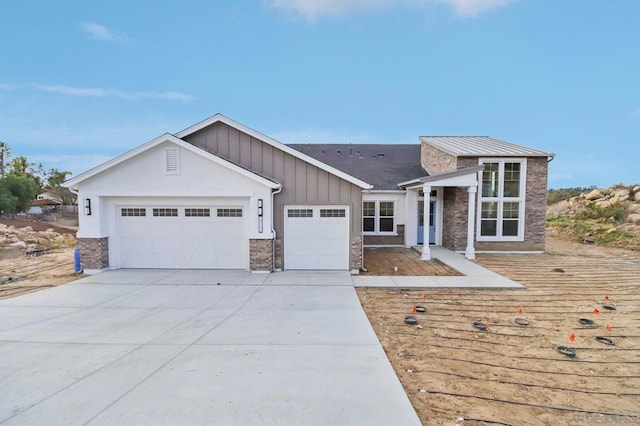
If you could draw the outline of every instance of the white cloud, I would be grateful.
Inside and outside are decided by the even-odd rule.
[[[78,97],[115,97],[128,100],[147,99],[161,99],[185,102],[189,102],[193,100],[194,96],[179,92],[128,92],[116,90],[100,88],[82,87],[77,87],[62,85],[53,85],[33,84],[33,87],[38,90],[51,93],[55,93]]]
[[[515,0],[441,0],[439,1],[450,5],[459,16],[468,17],[474,17],[493,8],[501,7],[513,2]]]
[[[384,9],[396,6],[419,8],[440,4],[449,5],[457,15],[464,17],[474,17],[489,10],[509,4],[517,0],[263,0],[268,6],[278,9],[295,12],[310,21],[314,21],[323,16],[340,16],[378,9]]]
[[[85,22],[81,24],[81,26],[83,31],[91,36],[91,37],[99,40],[117,43],[125,43],[129,41],[128,36],[124,32],[117,30],[112,30],[94,22]]]
[[[17,87],[13,85],[0,83],[0,90],[5,91],[13,90]]]

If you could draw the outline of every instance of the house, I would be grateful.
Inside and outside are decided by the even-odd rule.
[[[218,114],[177,133],[161,136],[67,181],[64,185],[78,195],[80,209],[78,239],[85,272],[90,273],[110,268],[179,268],[272,270],[327,269],[358,271],[362,266],[364,246],[422,246],[422,259],[430,259],[429,242],[462,252],[472,260],[476,251],[540,251],[544,249],[547,167],[554,154],[486,137],[421,137],[418,145],[330,145],[298,144],[286,145],[226,117]]]
[[[62,200],[60,196],[50,191],[46,191],[41,193],[37,194],[36,199],[33,205],[58,205],[62,204]]]

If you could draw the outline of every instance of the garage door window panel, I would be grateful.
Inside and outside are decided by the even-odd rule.
[[[312,218],[313,216],[313,210],[311,209],[288,209],[287,216],[290,218]]]
[[[210,209],[208,208],[185,208],[185,217],[210,217]]]
[[[146,209],[144,208],[121,208],[121,216],[124,217],[145,217],[146,215]]]
[[[221,218],[224,217],[242,217],[243,213],[241,208],[218,208],[217,211],[217,217]]]
[[[176,208],[153,208],[153,216],[156,217],[178,217],[178,209]]]

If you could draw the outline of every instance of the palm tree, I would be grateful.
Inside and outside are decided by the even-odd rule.
[[[10,157],[10,150],[8,145],[4,142],[0,141],[0,177],[4,177],[5,175],[5,161],[9,159]]]
[[[10,164],[11,171],[16,174],[26,177],[30,176],[28,172],[29,167],[34,165],[28,161],[26,157],[22,156],[18,156],[20,157],[13,158]]]

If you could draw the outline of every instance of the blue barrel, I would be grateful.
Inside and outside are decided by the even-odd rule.
[[[75,273],[79,273],[82,271],[81,266],[81,260],[79,247],[74,250],[74,263]]]

